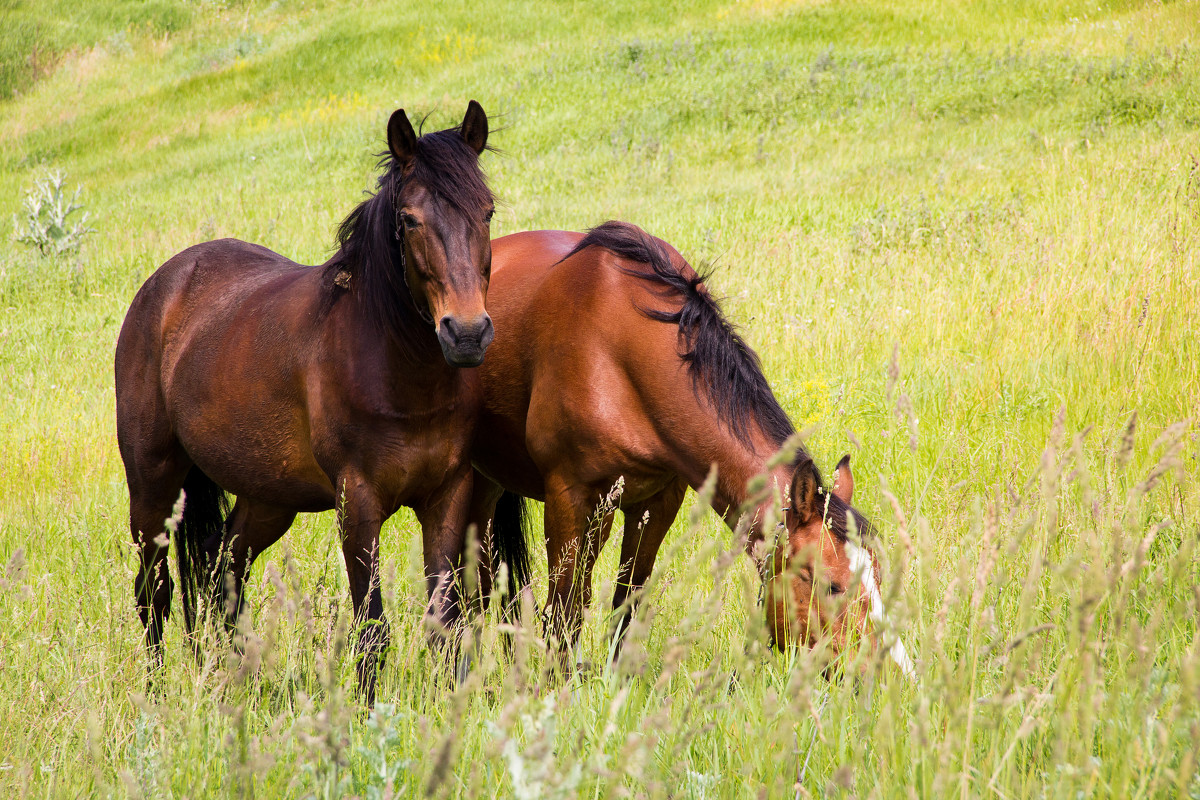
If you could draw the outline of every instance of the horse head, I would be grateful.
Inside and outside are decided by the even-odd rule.
[[[780,536],[769,559],[765,588],[767,624],[772,643],[781,649],[793,643],[814,647],[823,641],[834,658],[845,650],[861,635],[877,647],[879,630],[884,620],[879,563],[867,543],[871,537],[871,524],[852,505],[854,481],[847,455],[837,464],[832,492],[821,485],[820,475],[810,458],[803,456],[795,466],[784,511],[786,536]],[[907,677],[914,677],[913,665],[899,639],[889,647],[889,653]]]
[[[476,161],[487,145],[488,119],[480,105],[472,99],[460,127],[418,137],[402,108],[393,113],[388,123],[388,145],[397,177],[392,186],[392,203],[404,282],[420,315],[436,328],[437,338],[446,361],[455,367],[473,367],[481,363],[494,334],[491,319],[484,307],[491,269],[491,242],[490,225],[495,205]]]

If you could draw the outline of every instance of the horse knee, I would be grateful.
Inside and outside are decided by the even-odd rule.
[[[237,578],[234,572],[226,570],[212,575],[211,600],[213,609],[218,609],[222,611],[226,631],[231,635],[237,631],[245,605],[245,590],[244,583]]]
[[[491,595],[493,590],[493,576],[490,566],[481,563],[478,572],[478,581],[476,593],[476,600],[479,610],[486,612],[490,604]]]
[[[381,616],[377,618],[368,620],[363,624],[360,630],[358,644],[358,651],[365,655],[378,655],[391,646],[390,626],[386,618]]]
[[[460,619],[462,610],[461,605],[462,600],[457,583],[457,574],[451,570],[437,576],[430,582],[429,599],[426,609],[426,620],[436,628],[440,628],[447,633]]]
[[[378,625],[377,646],[380,651],[384,651],[391,646],[392,640],[390,629],[390,625],[385,617],[380,616]]]

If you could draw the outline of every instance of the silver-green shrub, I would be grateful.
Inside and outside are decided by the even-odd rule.
[[[84,237],[95,230],[87,226],[90,215],[79,202],[81,189],[77,188],[68,196],[65,173],[61,170],[52,170],[36,180],[34,186],[26,192],[23,202],[24,220],[17,214],[13,215],[14,229],[13,240],[33,247],[44,257],[78,254]]]

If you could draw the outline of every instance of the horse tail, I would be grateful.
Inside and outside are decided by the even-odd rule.
[[[530,555],[528,541],[528,512],[526,499],[518,494],[505,491],[497,503],[492,524],[493,555],[493,573],[498,572],[501,563],[507,564],[508,570],[507,596],[502,616],[506,621],[511,621],[519,608],[518,592],[531,582]]]
[[[215,539],[220,542],[223,538],[225,520],[230,510],[229,495],[196,466],[191,466],[183,485],[184,499],[182,515],[175,526],[176,550],[185,625],[185,629],[190,636],[194,632],[198,614],[199,600],[203,593],[208,594],[214,576],[209,567],[205,542]]]

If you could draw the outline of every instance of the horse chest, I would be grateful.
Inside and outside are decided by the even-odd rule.
[[[376,414],[358,415],[313,438],[314,450],[327,472],[335,474],[350,468],[390,493],[404,494],[436,488],[465,463],[471,427],[454,413],[425,413],[417,415]]]

